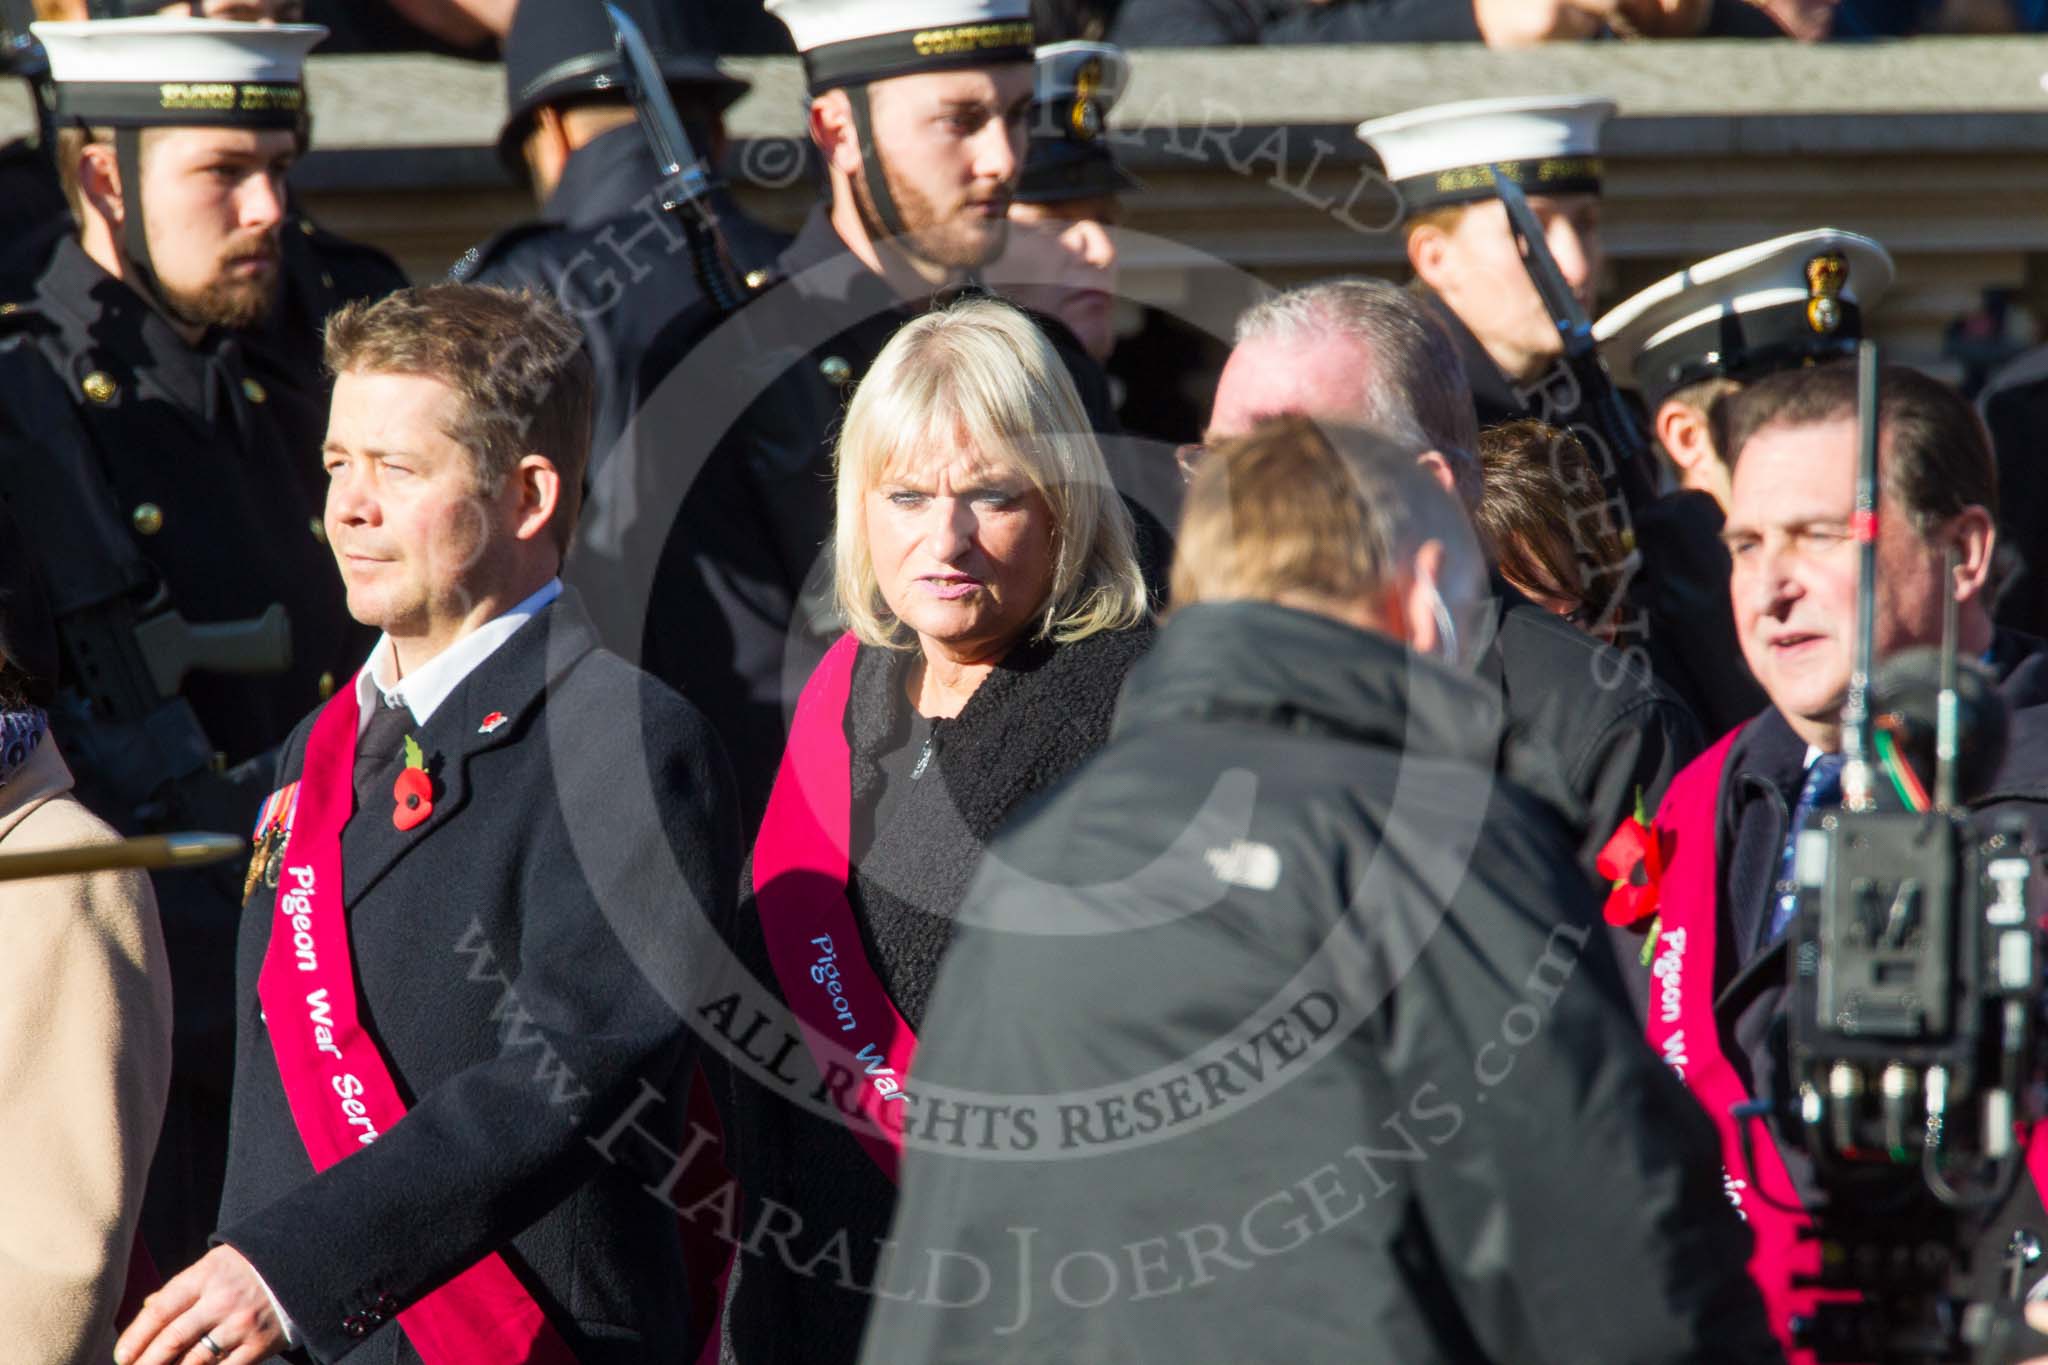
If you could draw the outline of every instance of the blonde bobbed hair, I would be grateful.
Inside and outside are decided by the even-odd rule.
[[[1136,557],[1132,518],[1114,486],[1064,362],[1037,325],[1019,309],[993,298],[978,295],[926,314],[898,330],[860,384],[849,406],[836,449],[836,518],[833,547],[836,596],[847,626],[864,644],[893,649],[911,649],[916,635],[892,613],[882,596],[866,533],[865,500],[889,472],[932,452],[964,447],[992,465],[1020,472],[1046,501],[1053,523],[1055,557],[1052,578],[1034,637],[1066,644],[1140,623],[1150,613],[1146,588]]]

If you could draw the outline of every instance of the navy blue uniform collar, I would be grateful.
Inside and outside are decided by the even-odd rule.
[[[1432,291],[1417,285],[1416,294],[1445,327],[1462,358],[1482,429],[1506,421],[1521,419],[1529,415],[1528,407],[1518,396],[1513,386],[1469,327]]]
[[[545,220],[578,230],[595,229],[610,221],[643,211],[660,212],[649,201],[661,173],[641,128],[635,122],[607,131],[573,153],[564,167],[560,181],[548,198],[541,215]]]
[[[780,257],[785,278],[799,280],[805,297],[846,309],[862,318],[893,314],[899,321],[922,309],[930,300],[921,299],[906,300],[850,250],[833,223],[829,199],[814,206],[794,239]]]
[[[75,238],[67,236],[57,247],[38,284],[37,306],[59,323],[92,365],[127,371],[114,377],[120,381],[133,380],[145,390],[155,390],[210,431],[227,418],[218,404],[234,401],[233,387],[244,377],[241,341],[220,329],[210,329],[196,346],[186,341],[150,302],[92,260]],[[223,369],[226,385],[209,372],[217,366]],[[81,375],[66,377],[75,384]]]

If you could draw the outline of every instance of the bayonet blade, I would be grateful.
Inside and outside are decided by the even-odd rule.
[[[645,134],[660,165],[662,180],[659,189],[667,209],[699,206],[710,187],[710,175],[698,157],[672,101],[665,80],[650,47],[636,22],[613,3],[604,5],[613,30],[616,50],[626,67],[632,100]]]
[[[1541,224],[1528,203],[1525,193],[1507,174],[1505,167],[1495,163],[1491,168],[1496,192],[1506,209],[1513,233],[1522,244],[1526,268],[1563,339],[1565,355],[1575,358],[1595,350],[1592,326],[1574,291],[1565,280],[1549,247]]]

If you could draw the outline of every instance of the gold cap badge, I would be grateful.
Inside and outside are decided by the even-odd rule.
[[[81,388],[85,396],[95,404],[104,405],[111,403],[118,393],[118,385],[105,371],[94,371],[86,376],[81,383]]]
[[[1102,64],[1100,58],[1090,58],[1076,73],[1074,102],[1069,116],[1072,133],[1082,142],[1092,142],[1102,134],[1104,121],[1101,108],[1095,97],[1102,84]]]
[[[1823,336],[1833,334],[1842,324],[1843,312],[1839,297],[1848,280],[1849,268],[1846,258],[1840,253],[1831,252],[1816,256],[1807,263],[1806,274],[1810,296],[1806,314],[1810,329]]]

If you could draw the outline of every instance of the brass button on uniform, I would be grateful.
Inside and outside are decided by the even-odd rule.
[[[853,374],[852,366],[844,358],[835,355],[826,357],[819,365],[819,372],[827,381],[836,385],[843,385],[851,379]]]
[[[298,225],[299,229],[303,235],[310,237],[314,235],[316,231],[314,224],[309,219],[300,219]]]
[[[310,519],[309,526],[312,537],[318,542],[323,545],[327,544],[327,535],[324,528],[324,524],[321,518],[316,517]]]
[[[241,382],[241,386],[247,400],[253,404],[264,404],[267,400],[267,391],[263,385],[253,378],[245,378]]]
[[[332,289],[335,285],[335,281],[331,273],[323,272],[320,276],[322,287]]]
[[[145,536],[154,536],[162,529],[164,522],[164,514],[157,504],[146,502],[135,507],[131,515],[132,523],[137,532]]]
[[[334,693],[336,681],[332,671],[322,672],[318,680],[318,690],[319,696],[323,701],[329,699]]]
[[[105,405],[113,401],[118,392],[118,385],[105,371],[94,371],[86,376],[81,383],[81,388],[85,396],[95,404]]]

